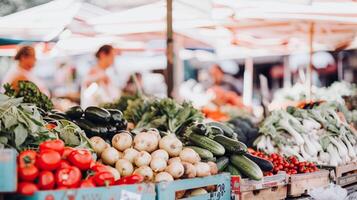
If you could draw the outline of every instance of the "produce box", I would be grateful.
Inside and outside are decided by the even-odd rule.
[[[265,199],[265,196],[271,196],[270,200],[278,199],[282,199],[286,198],[287,190],[287,177],[285,172],[282,172],[275,175],[263,177],[263,179],[259,181],[248,179],[242,179],[238,176],[231,177],[232,195],[232,200],[245,199]]]
[[[11,149],[3,149],[1,150],[0,151],[0,193],[5,192],[12,192],[16,191],[17,184],[16,157],[17,153],[15,150]]]
[[[37,192],[32,196],[24,197],[26,196],[9,196],[8,199],[27,200],[84,200],[88,199],[93,200],[155,200],[156,196],[155,191],[155,184],[136,184],[134,185],[126,185],[118,186],[102,187],[83,189],[59,190],[55,190],[41,191]]]
[[[288,196],[297,197],[302,195],[307,194],[308,191],[315,188],[324,187],[328,186],[330,182],[330,172],[327,170],[321,170],[315,172],[300,174],[294,174],[290,175],[289,179],[288,190]]]
[[[335,182],[337,184],[341,186],[346,186],[352,184],[357,183],[357,163],[355,162],[340,166],[322,166],[322,167],[331,171],[331,177]]]
[[[176,191],[186,190],[204,187],[214,185],[216,186],[216,190],[207,194],[188,198],[182,198],[188,200],[229,200],[231,192],[230,178],[230,174],[226,173],[222,173],[222,174],[200,178],[194,178],[190,179],[178,180],[170,182],[164,182],[157,184],[156,190],[157,194],[157,200],[171,200],[175,199],[175,195]]]

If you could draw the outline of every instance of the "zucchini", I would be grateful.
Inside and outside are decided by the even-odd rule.
[[[208,150],[214,154],[212,155],[216,155],[219,156],[224,155],[225,151],[225,149],[222,145],[215,141],[207,137],[200,135],[192,133],[189,136],[189,140],[193,142],[196,145],[200,147]]]
[[[206,124],[210,126],[215,126],[220,128],[225,133],[223,134],[230,138],[233,137],[233,133],[234,133],[233,129],[232,129],[226,125],[222,123],[218,122],[210,122]]]
[[[218,158],[216,162],[217,167],[219,172],[223,171],[227,166],[229,162],[229,161],[228,157],[223,156],[219,158]]]
[[[70,108],[64,113],[71,119],[78,119],[82,117],[83,115],[83,109],[79,106],[74,106]]]
[[[241,174],[239,170],[233,165],[230,163],[229,163],[225,170],[225,171],[229,172],[232,176],[241,176]]]
[[[216,157],[214,157],[210,158],[202,159],[202,162],[211,162],[209,161],[213,162],[216,162],[217,158],[216,160]]]
[[[263,159],[259,157],[249,154],[251,153],[246,153],[245,155],[246,157],[254,162],[260,167],[262,171],[269,171],[273,170],[274,165],[273,167],[272,161],[271,163],[269,160]]]
[[[195,146],[187,146],[187,147],[192,149],[197,153],[198,153],[202,160],[203,159],[207,159],[212,158],[214,157],[212,153],[209,151],[203,148]]]
[[[120,121],[124,120],[124,118],[123,114],[120,110],[116,109],[107,109],[107,110],[110,114],[110,122],[114,124],[117,123],[122,122]]]
[[[210,134],[214,136],[217,135],[224,135],[224,133],[222,129],[216,126],[211,126],[210,129]]]
[[[100,130],[99,128],[89,121],[85,119],[81,118],[82,119],[78,119],[73,122],[78,125],[81,129],[85,131],[86,135],[89,137],[95,136],[99,136],[101,135]]]
[[[84,118],[95,123],[99,122],[106,123],[110,121],[110,117],[111,117],[110,113],[106,110],[105,109],[93,106],[89,106],[91,107],[87,107],[84,113]]]
[[[246,151],[247,153],[247,147],[246,145],[242,143],[237,140],[232,139],[227,137],[223,135],[218,135],[214,137],[213,140],[219,143],[224,146],[227,151],[231,153],[240,154],[244,154]]]
[[[259,166],[255,163],[243,155],[232,155],[230,158],[231,163],[244,175],[245,175],[249,178],[253,179],[254,180],[261,180],[263,177],[263,173]]]

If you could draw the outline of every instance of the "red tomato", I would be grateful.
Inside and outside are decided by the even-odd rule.
[[[55,189],[60,190],[67,190],[69,188],[65,186],[59,186]]]
[[[113,185],[115,180],[114,181],[114,177],[112,173],[107,171],[101,171],[103,172],[98,172],[93,176],[93,180],[96,185],[99,186],[106,186]]]
[[[63,151],[64,151],[64,147],[65,145],[63,141],[59,139],[55,139],[57,140],[48,140],[44,142],[42,142],[39,146],[39,148],[40,152],[41,152],[45,150],[52,150],[56,151],[62,155]]]
[[[18,173],[20,180],[25,181],[32,181],[36,179],[39,174],[39,171],[37,167],[33,165],[29,165],[31,166],[19,167],[18,169]]]
[[[32,150],[24,150],[26,151],[22,151],[18,156],[18,159],[19,167],[22,167],[26,166],[33,165],[35,164],[37,152]]]
[[[73,151],[75,150],[75,148],[69,147],[64,147],[64,150],[62,155],[62,159],[67,159],[68,155]]]
[[[38,191],[38,187],[33,183],[29,182],[22,182],[18,183],[17,189],[17,193],[21,194],[22,195],[32,195],[36,192]]]
[[[61,156],[59,153],[53,150],[47,149],[48,150],[44,150],[37,155],[36,164],[41,170],[47,170],[51,171],[56,169],[60,166]]]
[[[50,171],[43,171],[39,174],[38,183],[38,187],[43,190],[50,190],[54,188],[55,184],[55,179],[54,174]]]
[[[71,166],[67,168],[59,169],[56,173],[55,177],[56,179],[56,183],[58,187],[63,186],[69,188],[73,188],[78,187],[79,184],[82,177],[81,171],[76,167],[72,166]]]
[[[69,162],[65,160],[61,160],[60,163],[59,169],[66,168],[71,166]]]
[[[109,171],[108,168],[109,167],[102,164],[98,163],[94,165],[93,165],[90,169],[95,172],[108,171]]]
[[[90,152],[86,150],[74,150],[69,154],[68,159],[72,164],[82,170],[86,170],[89,169],[92,161],[92,157]]]
[[[51,123],[47,124],[45,126],[48,130],[52,130],[52,129],[56,128],[56,125]]]
[[[135,174],[128,176],[120,179],[116,181],[115,185],[131,184],[137,184],[143,182],[144,178],[143,176]]]
[[[86,179],[88,180],[84,180],[81,182],[79,187],[82,188],[89,188],[96,187],[95,183],[94,183],[93,179]]]

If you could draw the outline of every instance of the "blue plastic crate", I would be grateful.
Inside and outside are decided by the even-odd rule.
[[[78,189],[64,190],[53,190],[41,191],[37,192],[32,196],[23,196],[15,195],[5,197],[7,198],[19,200],[155,200],[156,196],[155,191],[155,184],[136,184],[134,185],[111,186],[109,187],[85,188]]]
[[[203,195],[187,198],[183,198],[186,200],[230,200],[231,190],[231,186],[230,184],[231,178],[230,174],[226,173],[221,174],[202,178],[197,178],[180,180],[169,182],[164,182],[157,184],[156,190],[157,196],[157,200],[174,200],[176,191],[193,189],[213,185],[217,185],[217,190],[213,192]]]
[[[11,149],[1,149],[0,152],[0,193],[11,192],[12,192],[16,191],[17,185],[17,178],[16,157],[17,153],[15,150]]]

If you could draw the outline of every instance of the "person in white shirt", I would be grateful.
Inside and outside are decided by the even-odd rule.
[[[10,83],[14,88],[17,88],[18,82],[19,81],[23,80],[27,80],[32,82],[36,84],[40,90],[42,92],[48,96],[50,95],[49,91],[46,86],[42,82],[42,81],[38,79],[31,73],[34,67],[35,67],[36,59],[35,49],[31,46],[22,46],[17,52],[14,58],[18,63],[17,67],[12,67],[6,74],[3,79],[2,84]]]
[[[81,85],[81,105],[84,109],[89,106],[96,106],[102,103],[111,102],[118,98],[120,94],[120,90],[114,84],[110,77],[107,73],[107,70],[113,65],[115,58],[115,49],[110,45],[103,45],[99,49],[95,55],[97,59],[97,64],[91,68],[85,76]]]

